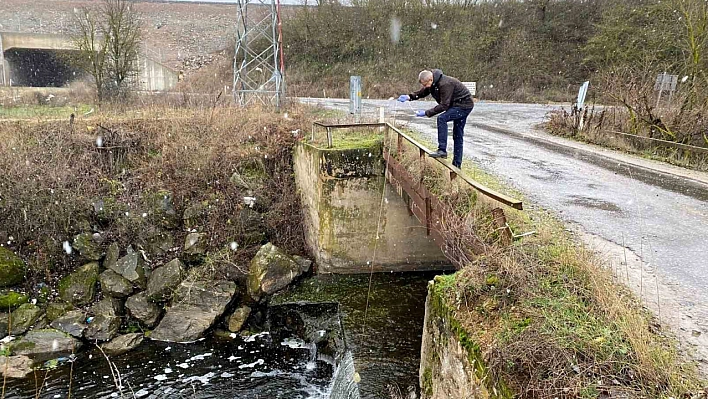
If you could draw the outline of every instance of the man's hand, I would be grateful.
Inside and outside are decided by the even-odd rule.
[[[398,99],[399,102],[403,102],[410,101],[410,96],[405,94],[404,95],[400,95]]]
[[[425,111],[423,110],[417,110],[415,113],[416,117],[422,117],[426,116]]]

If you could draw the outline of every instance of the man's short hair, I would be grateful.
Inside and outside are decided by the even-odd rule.
[[[427,70],[424,70],[419,73],[418,81],[421,82],[429,80],[433,78],[433,74],[431,71]]]

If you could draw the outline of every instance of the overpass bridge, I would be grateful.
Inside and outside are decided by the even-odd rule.
[[[61,87],[85,77],[84,73],[74,68],[68,60],[70,56],[78,51],[70,36],[64,35],[40,34],[8,32],[0,32],[0,86],[57,87]],[[137,85],[139,90],[156,91],[164,91],[173,88],[177,82],[177,75],[174,71],[157,61],[144,55],[144,50],[139,57],[139,73]]]

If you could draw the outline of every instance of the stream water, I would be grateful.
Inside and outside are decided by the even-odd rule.
[[[356,370],[360,376],[359,390],[362,398],[391,398],[391,391],[405,398],[420,396],[418,378],[425,300],[427,293],[427,284],[437,273],[422,272],[418,273],[377,273],[372,275],[369,290],[369,275],[318,275],[299,284],[296,289],[276,296],[273,302],[284,302],[301,300],[312,301],[339,301],[348,346],[353,355]]]
[[[298,398],[307,399],[328,398],[334,367],[330,361],[320,360],[313,351],[313,346],[296,337],[289,337],[273,332],[244,337],[238,335],[211,337],[191,344],[179,344],[149,341],[127,354],[110,358],[113,368],[98,349],[83,352],[72,362],[66,361],[48,371],[37,371],[35,376],[22,380],[8,380],[4,392],[7,399],[51,398],[80,398],[255,398]],[[404,395],[417,394],[419,358],[427,281],[434,276],[429,273],[409,273],[405,274],[373,274],[369,293],[369,275],[343,276],[315,276],[300,283],[294,290],[274,297],[273,304],[295,301],[339,301],[348,346],[353,354],[356,370],[361,378],[359,387],[362,398],[389,398],[391,389]]]

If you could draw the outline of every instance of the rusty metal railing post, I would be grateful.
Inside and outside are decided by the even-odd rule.
[[[426,235],[430,236],[431,228],[431,211],[432,213],[431,204],[431,200],[428,196],[425,199],[425,216],[426,222],[425,220],[426,230]]]
[[[424,180],[425,162],[425,152],[423,148],[419,148],[419,155],[420,175],[420,179],[419,184],[422,186]]]
[[[510,245],[512,241],[512,233],[507,223],[505,215],[503,209],[498,207],[491,210],[493,218],[494,224],[497,230],[500,230],[500,238],[503,245],[506,246]]]

